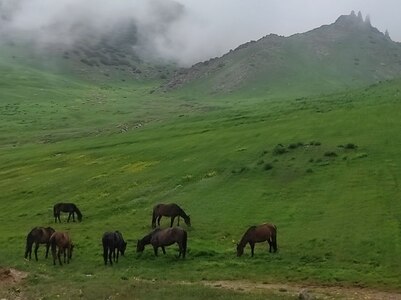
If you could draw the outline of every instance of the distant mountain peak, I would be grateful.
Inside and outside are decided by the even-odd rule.
[[[348,15],[342,15],[336,20],[334,24],[345,27],[360,27],[358,28],[365,27],[371,27],[370,17],[371,16],[367,15],[364,20],[361,12],[359,11],[357,16],[354,10]]]

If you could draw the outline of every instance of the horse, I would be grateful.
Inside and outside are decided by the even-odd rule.
[[[256,226],[252,226],[246,231],[241,240],[237,245],[237,256],[239,257],[243,255],[246,244],[249,243],[251,250],[251,256],[254,257],[254,247],[256,243],[267,241],[269,246],[269,252],[272,252],[272,247],[275,253],[277,250],[277,227],[273,224],[265,223],[267,224],[263,224]]]
[[[36,261],[38,261],[37,253],[39,246],[39,244],[46,244],[46,257],[47,259],[49,250],[50,246],[50,242],[49,242],[51,235],[56,231],[52,228],[50,227],[44,228],[46,227],[34,227],[28,234],[26,240],[26,244],[25,259],[28,259],[28,255],[30,261],[31,257],[33,243],[35,243],[35,251],[34,249],[35,257]]]
[[[174,220],[178,215],[178,227],[179,225],[180,217],[182,217],[187,225],[187,226],[191,226],[190,217],[190,216],[185,213],[183,209],[180,208],[177,204],[173,203],[169,204],[158,204],[153,208],[152,221],[152,228],[156,228],[156,218],[157,220],[158,226],[160,226],[160,220],[162,216],[172,217],[171,218],[171,222],[170,227],[174,226],[173,225]]]
[[[106,266],[107,264],[107,258],[109,258],[110,265],[112,265],[112,255],[115,262],[118,262],[119,252],[123,256],[126,249],[127,244],[128,243],[124,241],[122,234],[118,231],[114,231],[116,232],[106,232],[104,233],[102,238],[103,252],[104,262]],[[117,258],[116,255],[116,250],[117,252]]]
[[[64,257],[64,263],[68,262],[68,265],[71,258],[72,260],[72,253],[74,246],[70,237],[68,233],[64,232],[54,232],[50,238],[50,242],[52,251],[53,261],[53,265],[56,265],[56,259],[58,256],[59,264],[62,265],[61,258],[61,253],[63,253]],[[57,253],[56,254],[57,247],[58,249]]]
[[[75,212],[77,215],[78,219],[81,223],[82,219],[82,214],[78,208],[74,203],[58,203],[54,205],[53,209],[55,221],[57,224],[57,219],[61,224],[60,216],[60,212],[68,212],[69,214],[67,221],[68,223],[70,220],[71,215],[73,219],[73,222],[75,222]]]
[[[187,233],[184,229],[177,227],[172,228],[160,229],[159,228],[154,230],[149,234],[144,237],[140,240],[137,241],[137,253],[144,251],[145,245],[151,244],[153,247],[155,256],[158,256],[158,248],[161,247],[164,255],[166,253],[164,246],[169,246],[175,243],[177,243],[179,247],[179,254],[178,258],[182,256],[183,260],[185,258],[187,247]]]

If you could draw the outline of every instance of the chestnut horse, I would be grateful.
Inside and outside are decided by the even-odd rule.
[[[54,205],[53,209],[55,221],[57,224],[57,219],[61,224],[60,215],[61,212],[65,212],[70,213],[68,217],[67,222],[69,222],[72,215],[73,221],[74,223],[75,221],[75,213],[77,214],[78,220],[80,223],[82,220],[82,214],[78,208],[74,203],[58,203]]]
[[[62,265],[61,258],[61,253],[63,253],[64,257],[64,263],[69,263],[69,262],[72,257],[72,253],[74,246],[70,237],[68,233],[64,232],[54,232],[50,238],[50,242],[52,250],[53,262],[54,265],[56,265],[56,259],[58,256],[59,264]],[[57,248],[58,248],[57,254],[56,252]]]
[[[119,254],[120,252],[123,257],[125,252],[127,244],[128,243],[124,241],[122,234],[118,231],[114,231],[116,232],[106,232],[104,233],[102,238],[103,252],[104,262],[106,266],[107,264],[107,258],[109,258],[110,265],[112,265],[112,255],[113,257],[113,261],[118,262]],[[116,257],[116,253],[117,251],[117,255]]]
[[[39,246],[39,244],[46,244],[46,257],[47,259],[49,250],[50,246],[50,242],[49,242],[51,235],[56,231],[52,228],[50,227],[44,228],[46,227],[34,227],[28,234],[26,240],[26,244],[25,259],[28,259],[28,255],[30,261],[31,257],[33,243],[35,243],[35,251],[34,249],[35,257],[36,261],[38,261],[37,253]]]
[[[169,204],[158,204],[153,208],[152,221],[152,228],[156,228],[156,218],[158,226],[160,226],[160,220],[162,216],[164,216],[171,217],[171,221],[170,226],[171,228],[173,225],[174,220],[178,215],[178,227],[179,225],[180,217],[182,217],[187,225],[187,226],[191,226],[190,220],[190,216],[185,213],[183,209],[180,208],[177,204],[173,203]]]
[[[277,227],[273,224],[265,223],[267,224],[263,224],[256,226],[252,226],[246,231],[241,240],[237,246],[237,256],[242,256],[244,252],[244,248],[248,242],[251,249],[251,256],[254,257],[254,247],[256,243],[267,241],[269,246],[269,252],[272,252],[272,247],[275,253],[277,250]]]
[[[158,256],[158,248],[161,247],[164,254],[166,254],[164,246],[169,246],[175,243],[177,243],[179,247],[179,257],[185,258],[187,247],[187,232],[183,229],[179,227],[175,227],[171,228],[161,229],[156,229],[137,242],[137,252],[143,252],[146,245],[151,244],[154,249],[155,256]]]

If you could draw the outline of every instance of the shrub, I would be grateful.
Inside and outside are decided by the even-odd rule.
[[[278,144],[278,146],[277,144],[273,150],[273,154],[276,155],[280,155],[285,153],[288,151],[282,146],[284,145]]]
[[[269,163],[266,163],[264,166],[264,170],[267,170],[265,171],[270,170],[273,168],[273,165]]]
[[[331,151],[328,151],[324,153],[324,156],[329,157],[337,157],[338,156],[335,152]]]
[[[346,149],[357,149],[358,147],[358,146],[352,143],[348,143],[343,147]]]

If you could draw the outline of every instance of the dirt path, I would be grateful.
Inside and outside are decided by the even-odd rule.
[[[389,292],[365,288],[352,287],[328,286],[307,285],[297,284],[281,284],[259,283],[244,281],[205,281],[193,282],[182,281],[178,282],[171,282],[171,284],[192,285],[198,284],[213,288],[232,290],[241,293],[251,293],[266,294],[266,296],[274,294],[293,297],[295,299],[302,299],[306,300],[319,299],[336,299],[359,300],[401,300],[401,292]],[[133,278],[136,281],[151,283],[156,283],[158,280],[146,280],[139,278]]]
[[[371,289],[354,287],[332,287],[308,285],[286,284],[252,283],[254,282],[238,281],[203,281],[202,284],[210,287],[226,289],[249,293],[269,293],[287,295],[296,297],[299,299],[344,299],[357,300],[361,299],[368,300],[366,299],[383,300],[401,300],[401,293],[380,291]]]

